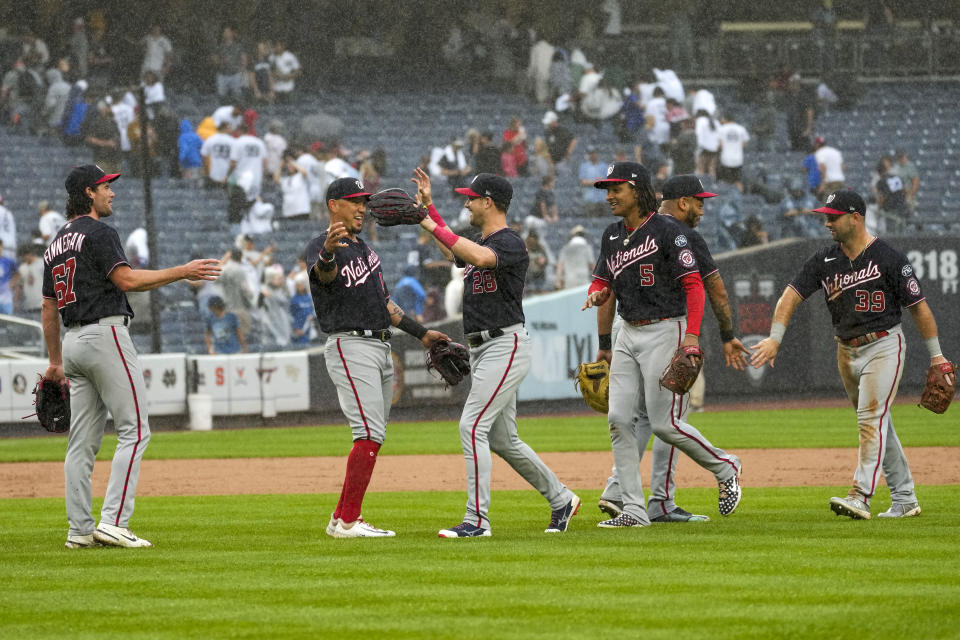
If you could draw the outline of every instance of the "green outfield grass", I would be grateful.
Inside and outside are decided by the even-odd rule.
[[[719,446],[726,448],[857,447],[857,430],[852,407],[798,410],[738,411],[694,414],[689,420]],[[279,457],[346,455],[351,443],[343,424],[321,429],[306,427],[227,430],[204,432],[155,432],[145,455],[148,459]],[[519,429],[522,437],[538,451],[607,451],[610,446],[604,417],[598,415],[542,418],[520,416]],[[416,423],[398,423],[390,425],[382,455],[419,454],[452,454],[461,452],[456,421]],[[903,446],[960,446],[960,414],[956,411],[938,417],[913,405],[898,405],[893,408],[894,422]],[[66,444],[66,436],[0,438],[0,462],[62,460]],[[117,440],[112,435],[106,437],[98,459],[110,459]]]
[[[63,549],[66,530],[62,499],[4,500],[0,531],[0,637],[7,638],[431,638],[943,638],[960,636],[960,568],[955,534],[960,524],[960,487],[919,487],[923,515],[902,521],[854,521],[832,515],[826,501],[846,488],[746,489],[742,506],[730,519],[716,516],[715,490],[684,489],[683,506],[712,515],[713,522],[616,531],[598,529],[597,492],[583,492],[584,506],[566,534],[545,535],[549,507],[535,491],[493,493],[492,539],[439,540],[435,531],[460,521],[464,499],[461,492],[371,494],[363,507],[371,522],[398,530],[395,540],[333,540],[322,533],[336,496],[322,495],[138,498],[134,531],[156,543],[154,549]],[[875,512],[888,506],[878,497]]]

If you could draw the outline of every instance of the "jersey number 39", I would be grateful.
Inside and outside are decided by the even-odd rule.
[[[72,257],[64,262],[53,267],[52,272],[54,285],[57,301],[58,309],[62,309],[68,304],[75,302],[76,297],[73,291],[73,283],[76,267],[76,259]]]
[[[885,310],[885,300],[883,291],[868,291],[859,289],[855,290],[856,302],[854,310],[858,312],[881,312]]]

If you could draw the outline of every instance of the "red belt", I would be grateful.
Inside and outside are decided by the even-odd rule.
[[[664,318],[660,318],[640,320],[624,320],[629,324],[637,327],[644,326],[663,321],[670,319],[664,316]]]
[[[884,330],[870,333],[849,339],[836,339],[841,345],[852,347],[860,347],[869,344],[889,335],[889,332]]]

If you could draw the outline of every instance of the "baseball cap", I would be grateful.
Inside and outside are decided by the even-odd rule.
[[[821,145],[825,144],[826,140],[824,136],[820,135],[819,135],[815,137],[814,142],[815,145]]]
[[[352,198],[364,196],[370,196],[371,192],[366,192],[360,180],[355,178],[347,177],[337,179],[330,183],[327,189],[324,201]]]
[[[825,202],[825,206],[812,210],[815,212],[833,215],[842,215],[855,212],[865,216],[866,205],[862,197],[853,190],[846,188],[834,192],[828,196]]]
[[[87,187],[94,187],[102,183],[114,181],[120,177],[121,173],[111,174],[107,174],[97,165],[88,164],[74,167],[68,175],[65,181],[65,188],[68,193],[83,193]]]
[[[548,125],[557,121],[559,117],[555,111],[547,111],[543,117],[542,122],[544,125]]]
[[[663,200],[671,200],[686,197],[708,198],[715,197],[717,194],[704,190],[700,180],[696,175],[690,174],[685,175],[676,175],[667,180],[662,186],[662,196]]]
[[[606,178],[601,179],[594,182],[594,187],[598,189],[606,189],[609,184],[619,182],[629,182],[635,186],[640,185],[650,185],[650,176],[648,171],[642,164],[634,162],[620,162],[609,165]]]
[[[489,173],[480,173],[475,176],[468,187],[456,188],[455,192],[472,197],[489,197],[495,202],[504,205],[508,205],[512,199],[513,189],[511,185],[505,178]]]

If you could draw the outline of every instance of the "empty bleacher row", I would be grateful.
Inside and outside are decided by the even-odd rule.
[[[816,131],[844,153],[848,185],[868,195],[872,172],[881,154],[906,149],[921,174],[916,227],[930,233],[960,233],[960,172],[956,151],[960,145],[960,121],[955,117],[960,82],[873,84],[852,110],[831,110],[818,116]],[[542,109],[518,95],[457,92],[428,94],[325,93],[300,97],[294,104],[259,106],[261,129],[275,117],[285,122],[288,134],[296,130],[300,117],[321,111],[341,119],[345,126],[343,141],[348,148],[386,149],[389,166],[380,187],[398,186],[412,191],[409,174],[429,149],[462,135],[467,128],[492,131],[497,137],[514,115],[523,119],[530,140],[543,134]],[[226,196],[174,178],[155,177],[152,186],[159,252],[155,262],[160,268],[184,262],[196,254],[219,257],[233,242],[226,216]],[[16,213],[19,242],[26,243],[36,222],[36,204],[50,199],[60,211],[64,200],[63,179],[70,167],[90,160],[84,147],[65,147],[56,140],[12,134],[0,129],[0,189],[6,206]],[[609,219],[584,218],[575,172],[589,144],[600,148],[602,161],[610,161],[616,148],[629,148],[617,139],[610,123],[596,124],[564,122],[580,140],[573,159],[573,175],[559,177],[555,186],[561,221],[547,229],[545,241],[556,254],[575,225],[584,224],[595,244]],[[730,186],[705,182],[722,195],[708,205],[700,229],[715,253],[737,249],[736,223],[753,214],[777,237],[779,206],[758,193],[740,194]],[[181,282],[159,291],[164,351],[203,351],[202,324],[189,287]],[[747,147],[745,173],[777,189],[802,176],[802,153],[786,151],[785,121],[781,116],[778,150],[761,152]],[[145,222],[142,182],[128,176],[114,184],[116,215],[109,220],[123,237]],[[383,260],[388,285],[393,286],[416,240],[416,228],[380,229],[374,247]],[[277,243],[276,257],[287,270],[317,230],[315,223],[279,219],[270,241]],[[178,115],[197,121],[220,105],[214,96],[173,97],[170,101]],[[539,178],[514,178],[515,195],[508,217],[525,218],[539,187]],[[720,109],[731,109],[749,131],[754,109],[738,101],[736,92],[722,87],[714,89]],[[463,203],[438,179],[433,186],[438,208],[448,220],[456,217]],[[269,197],[279,205],[279,194],[267,192]],[[268,238],[257,238],[259,248]]]

